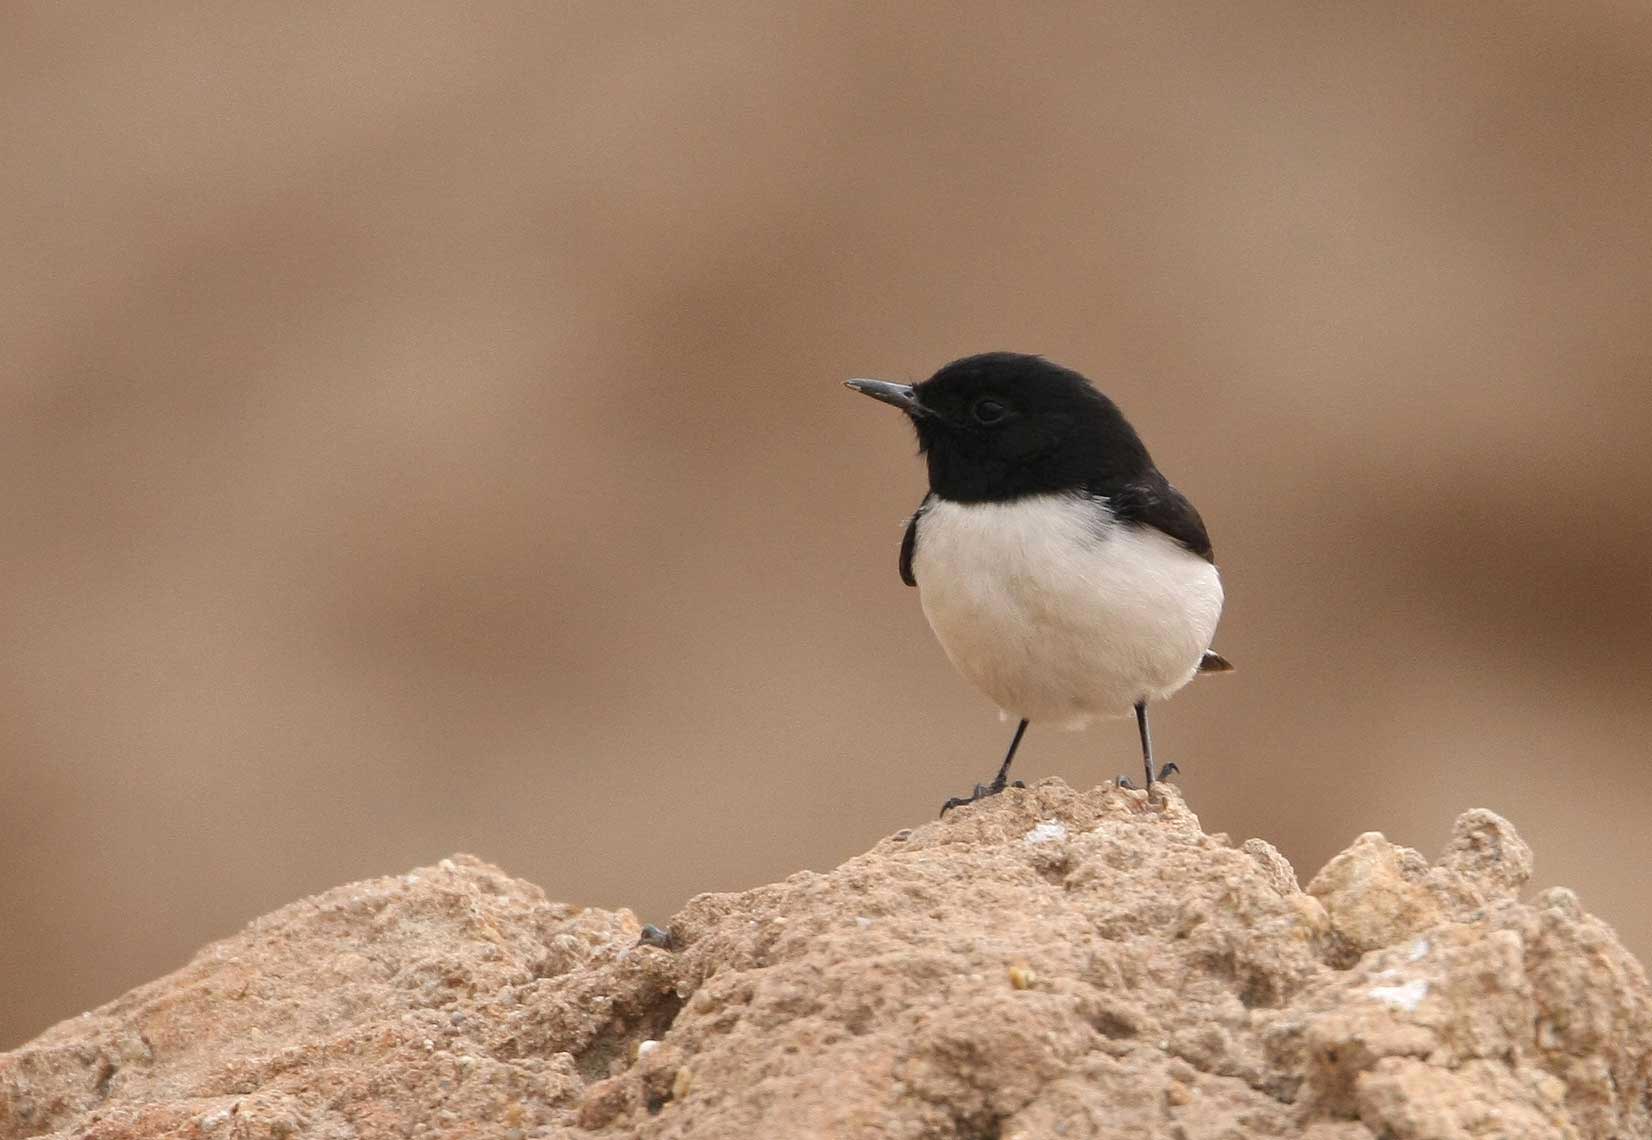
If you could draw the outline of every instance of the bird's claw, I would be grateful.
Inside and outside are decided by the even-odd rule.
[[[1179,766],[1174,762],[1167,762],[1160,769],[1157,775],[1151,782],[1165,782],[1173,775],[1180,774]],[[1136,785],[1126,776],[1120,775],[1117,779],[1117,787],[1128,790],[1136,790]]]
[[[993,785],[977,784],[969,797],[950,797],[943,805],[940,812],[942,818],[952,808],[968,805],[1001,793],[1007,787],[1025,789],[1025,781],[1017,780],[1007,784],[995,782]]]

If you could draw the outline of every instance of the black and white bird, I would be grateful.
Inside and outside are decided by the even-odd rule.
[[[928,469],[930,490],[907,525],[900,552],[900,576],[917,589],[926,618],[954,667],[1019,724],[994,780],[943,806],[945,810],[1003,791],[1018,746],[1030,722],[1077,730],[1099,718],[1136,715],[1147,785],[1176,769],[1173,764],[1154,774],[1148,706],[1171,696],[1199,674],[1233,668],[1210,648],[1223,605],[1223,590],[1204,523],[1190,502],[1167,481],[1118,407],[1078,373],[1031,355],[995,351],[954,361],[917,386],[864,379],[846,381],[854,390],[902,409],[912,420]]]

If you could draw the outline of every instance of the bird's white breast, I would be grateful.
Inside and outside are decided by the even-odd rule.
[[[912,565],[925,615],[954,666],[1009,714],[1053,725],[1078,727],[1095,717],[1127,715],[1137,701],[1163,699],[1190,681],[1214,635],[1224,598],[1216,567],[1156,529],[1115,522],[1104,501],[1071,494],[1053,494],[1000,503],[958,503],[934,498],[920,516]]]

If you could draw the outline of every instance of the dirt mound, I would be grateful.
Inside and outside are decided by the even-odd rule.
[[[805,872],[751,892],[696,897],[672,922],[672,947],[649,945],[633,915],[549,903],[538,889],[466,856],[401,876],[345,886],[282,909],[203,951],[187,966],[0,1058],[0,1135],[268,1137],[478,1136],[1118,1138],[1376,1140],[1651,1137],[1652,1007],[1643,970],[1563,888],[1520,902],[1532,855],[1507,822],[1484,810],[1465,813],[1436,864],[1368,833],[1300,889],[1290,866],[1268,843],[1205,835],[1176,792],[1071,791],[1054,779],[889,838],[828,874]]]

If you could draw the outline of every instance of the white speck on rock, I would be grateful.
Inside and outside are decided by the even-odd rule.
[[[1030,831],[1023,836],[1023,842],[1030,845],[1040,844],[1064,840],[1068,837],[1068,832],[1064,824],[1058,821],[1044,821],[1039,823]]]
[[[639,1059],[647,1056],[659,1048],[660,1042],[656,1040],[649,1039],[639,1043],[637,1049],[637,1054]]]
[[[857,926],[862,929],[869,929],[872,925],[872,919],[865,916],[857,916],[855,920]]]
[[[218,1109],[201,1117],[197,1124],[202,1131],[211,1131],[221,1126],[227,1121],[229,1114],[228,1109]]]
[[[1431,948],[1429,940],[1425,937],[1419,937],[1413,943],[1408,954],[1408,960],[1414,962],[1419,960],[1428,954]]]
[[[1399,985],[1374,986],[1367,991],[1368,997],[1384,1002],[1393,1008],[1409,1012],[1414,1012],[1429,992],[1429,983],[1425,980],[1419,979]]]

